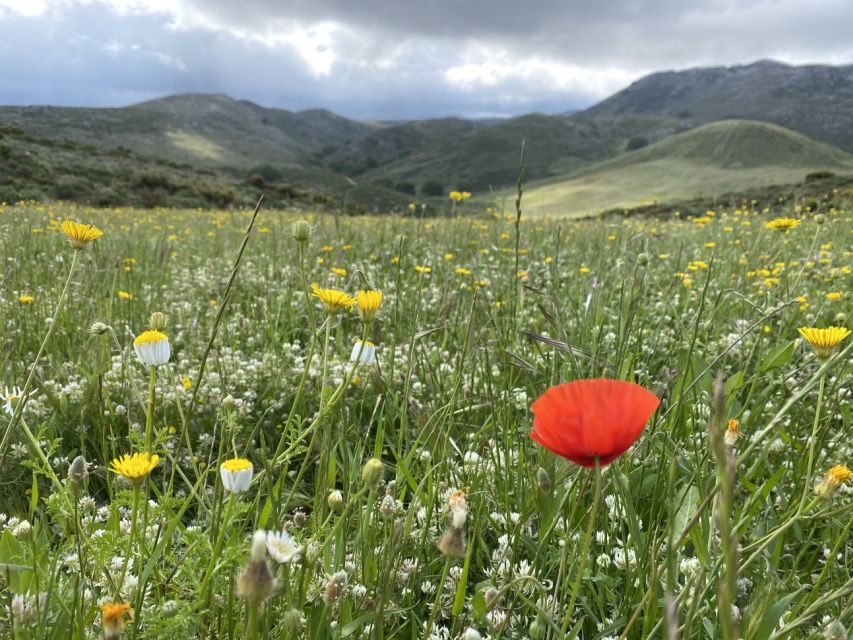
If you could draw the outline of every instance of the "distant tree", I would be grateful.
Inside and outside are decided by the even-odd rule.
[[[835,178],[836,174],[831,171],[825,170],[820,170],[807,174],[805,178],[805,182],[810,182],[828,179]]]
[[[690,113],[688,109],[683,109],[676,114],[678,118],[685,119],[690,117]]]
[[[283,173],[276,167],[268,163],[253,166],[248,172],[249,176],[253,175],[260,176],[266,182],[279,182],[284,178]]]
[[[247,183],[254,187],[258,188],[262,188],[266,186],[266,182],[265,178],[261,175],[253,173],[247,177]]]
[[[411,195],[416,195],[416,187],[412,182],[400,182],[394,185],[395,190],[404,193]]]
[[[634,136],[627,141],[626,148],[627,151],[631,151],[646,147],[649,143],[648,139],[642,136]]]
[[[421,187],[421,194],[428,197],[433,196],[440,196],[444,195],[444,185],[436,180],[427,180]]]

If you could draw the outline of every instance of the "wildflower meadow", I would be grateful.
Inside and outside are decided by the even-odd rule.
[[[813,211],[792,207],[770,212],[743,201],[695,216],[566,219],[524,216],[522,208],[485,208],[467,193],[453,192],[446,217],[350,216],[295,211],[134,210],[28,203],[0,206],[2,368],[0,417],[0,638],[560,639],[846,639],[853,624],[853,439],[851,303],[853,202],[841,199]]]

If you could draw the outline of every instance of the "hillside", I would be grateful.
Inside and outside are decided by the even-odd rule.
[[[301,174],[303,184],[324,184],[324,189],[312,189],[281,181],[270,182],[257,175],[247,176],[207,167],[139,154],[126,148],[114,148],[80,143],[72,140],[40,137],[15,125],[0,124],[0,202],[15,202],[23,200],[64,200],[96,206],[189,207],[251,207],[262,193],[268,206],[327,208],[357,212],[386,210],[386,203],[393,200],[395,195],[380,187],[354,184],[342,176],[312,176],[308,170]],[[342,193],[340,198],[329,197],[329,193]]]
[[[703,122],[725,119],[751,119],[777,124],[853,152],[853,65],[841,66],[812,65],[792,66],[772,61],[761,61],[752,64],[726,67],[715,67],[653,73],[639,80],[584,112],[588,116],[605,116],[640,114],[688,118]]]
[[[338,147],[373,130],[371,126],[342,118],[328,112],[315,110],[298,112],[264,108],[251,102],[235,100],[227,96],[204,94],[181,94],[121,108],[0,107],[0,124],[14,124],[35,135],[47,138],[65,138],[79,143],[112,148],[124,147],[138,153],[197,165],[244,170],[261,163],[272,162],[285,167],[304,167],[310,165],[311,156],[331,147]]]
[[[824,170],[840,173],[853,173],[853,155],[779,126],[749,121],[721,121],[672,136],[646,147],[559,178],[530,185],[525,195],[525,209],[528,213],[581,214],[621,207],[633,207],[644,204],[698,197],[711,197],[756,187],[800,182],[809,173]]]
[[[442,132],[436,132],[434,126],[429,139],[415,134],[423,123],[415,123],[378,130],[332,156],[335,162],[346,156],[350,165],[364,166],[364,154],[373,159],[372,167],[361,173],[361,178],[391,185],[409,185],[420,191],[428,181],[443,186],[445,191],[455,188],[482,191],[515,183],[517,175],[521,141],[526,140],[525,173],[528,179],[539,179],[561,174],[613,156],[625,150],[628,140],[637,136],[657,140],[672,134],[685,124],[675,119],[652,116],[633,116],[596,118],[532,114],[502,121],[486,126],[464,121],[445,122]],[[394,150],[382,154],[381,149]]]
[[[660,139],[691,125],[677,118],[650,116],[589,117],[581,114],[552,116],[535,114],[504,120],[468,120],[453,118],[380,124],[356,122],[322,110],[295,112],[268,108],[216,94],[181,94],[122,108],[0,107],[0,125],[10,125],[37,139],[64,141],[97,149],[104,153],[125,153],[224,172],[241,181],[256,173],[268,183],[290,185],[359,204],[370,210],[402,208],[409,200],[434,198],[443,205],[447,192],[458,187],[479,192],[515,183],[521,139],[527,140],[526,171],[529,180],[559,175],[623,152],[630,138]]]

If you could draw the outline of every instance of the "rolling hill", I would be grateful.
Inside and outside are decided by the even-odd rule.
[[[584,112],[588,117],[640,114],[689,118],[703,123],[725,119],[747,119],[774,123],[853,152],[853,65],[841,66],[816,65],[792,66],[773,61],[760,61],[747,65],[703,68],[655,73],[642,78]]]
[[[532,214],[586,214],[618,207],[630,207],[651,203],[699,197],[712,197],[756,187],[799,182],[809,173],[825,170],[841,173],[853,173],[853,155],[779,126],[751,121],[728,120],[708,124],[670,137],[648,146],[562,177],[529,185],[524,198],[525,211]]]
[[[419,190],[428,182],[438,183],[448,190],[457,188],[475,191],[483,191],[514,183],[517,176],[521,141],[526,140],[525,173],[528,179],[538,179],[561,174],[621,153],[631,138],[661,139],[677,131],[684,123],[676,119],[656,116],[625,116],[594,118],[532,114],[485,125],[468,121],[433,121],[428,137],[424,135],[424,123],[411,123],[377,130],[330,156],[329,162],[359,167],[360,178],[388,185],[411,185]]]
[[[347,141],[368,134],[374,127],[319,110],[293,112],[277,109],[266,109],[253,103],[215,94],[182,94],[120,108],[0,107],[0,123],[16,125],[35,135],[50,138],[65,138],[79,143],[112,148],[126,148],[141,154],[200,165],[244,170],[261,163],[272,162],[285,166],[305,167],[311,154],[320,153],[324,148],[341,146]]]
[[[521,139],[526,141],[525,174],[527,181],[540,181],[529,204],[540,209],[592,210],[632,201],[721,193],[743,185],[800,180],[805,172],[822,167],[849,172],[849,157],[834,147],[816,145],[816,139],[853,152],[853,66],[791,66],[763,60],[754,64],[651,74],[585,111],[553,115],[533,114],[502,120],[470,120],[450,118],[402,122],[357,122],[320,109],[296,112],[271,108],[217,94],[180,94],[121,108],[0,107],[3,153],[15,162],[0,162],[0,195],[7,200],[22,197],[70,197],[94,203],[133,195],[140,174],[159,172],[174,183],[173,193],[213,190],[209,197],[221,200],[218,189],[233,190],[241,203],[253,188],[320,194],[365,211],[398,211],[414,200],[445,208],[447,191],[461,189],[484,195],[515,184]],[[781,125],[784,129],[746,124],[743,119]],[[146,194],[148,201],[164,201],[159,195]]]

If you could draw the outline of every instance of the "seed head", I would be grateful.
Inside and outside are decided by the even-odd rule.
[[[848,640],[848,635],[844,626],[841,622],[836,620],[832,622],[825,628],[823,636],[825,640]]]
[[[251,560],[238,577],[237,582],[238,595],[249,602],[261,603],[270,597],[274,588],[274,578],[266,559],[266,532],[258,529],[253,535]]]
[[[96,321],[91,324],[88,330],[90,334],[95,335],[101,335],[105,333],[109,330],[109,326],[101,321]]]
[[[343,595],[346,589],[348,577],[345,571],[338,571],[328,579],[323,595],[323,599],[326,604],[334,604],[338,602]]]
[[[467,546],[465,539],[463,529],[451,526],[445,532],[437,543],[438,549],[446,556],[453,558],[460,558],[465,556]]]

